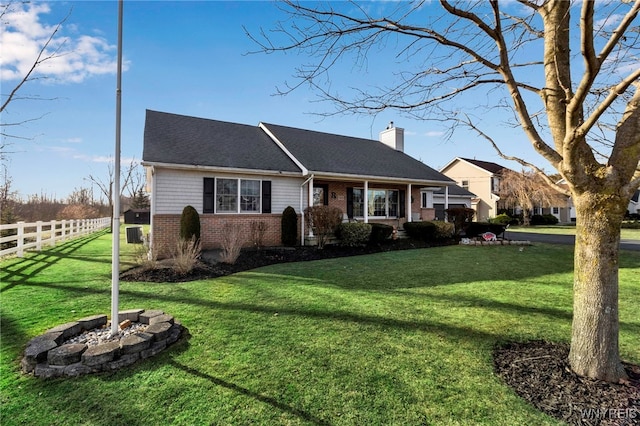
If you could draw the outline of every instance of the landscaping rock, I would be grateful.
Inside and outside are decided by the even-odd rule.
[[[154,335],[154,341],[159,341],[166,340],[169,336],[169,332],[172,328],[172,324],[165,322],[160,322],[152,324],[148,327],[145,332]]]
[[[30,363],[35,364],[46,360],[48,352],[58,346],[57,340],[61,340],[62,332],[51,332],[34,338],[29,341],[25,350],[24,358]]]
[[[119,329],[122,330],[123,330],[131,326],[132,324],[131,320],[127,319],[119,323]]]
[[[70,338],[80,333],[83,329],[81,323],[77,321],[66,323],[67,324],[60,325],[46,331],[46,333],[58,332],[62,332],[64,339]]]
[[[147,310],[149,311],[145,311],[139,315],[139,322],[143,323],[144,324],[150,324],[150,318],[165,314],[164,313],[164,312],[160,310]]]
[[[112,361],[120,351],[120,343],[116,341],[112,342],[109,342],[89,347],[82,355],[82,362],[89,366],[97,366]]]
[[[107,327],[108,323],[106,315],[99,315],[88,317],[50,329],[44,334],[31,339],[27,344],[21,363],[21,368],[24,373],[33,373],[36,377],[47,378],[66,376],[71,377],[106,371],[113,371],[158,354],[180,338],[184,329],[173,317],[159,310],[148,311],[136,310],[120,312],[124,329],[113,335]],[[146,325],[138,321],[132,324],[133,319],[140,319],[141,314],[145,314],[144,320],[153,324]],[[152,332],[145,332],[147,328]]]
[[[118,321],[119,323],[127,319],[133,322],[138,322],[139,320],[139,315],[145,311],[142,309],[132,309],[130,310],[120,311],[118,314]]]
[[[152,317],[149,318],[149,324],[153,324],[162,322],[166,322],[172,324],[174,323],[174,319],[173,316],[166,314],[156,316]]]
[[[126,336],[120,341],[121,354],[128,354],[137,353],[148,348],[151,344],[153,340],[153,335],[145,332],[143,332],[138,334]]]
[[[53,349],[48,352],[47,360],[50,366],[67,366],[75,363],[80,362],[82,354],[87,348],[85,344],[67,344],[60,346]]]
[[[95,315],[89,317],[83,318],[78,320],[83,330],[90,330],[96,328],[101,327],[107,324],[108,318],[107,320],[107,315]]]

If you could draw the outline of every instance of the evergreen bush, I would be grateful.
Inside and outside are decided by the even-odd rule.
[[[379,243],[384,241],[392,235],[393,231],[393,226],[385,224],[379,223],[372,223],[371,226],[370,242],[376,244],[374,243]]]
[[[365,245],[369,240],[369,239],[372,234],[372,225],[367,223],[357,222],[352,222],[350,223],[341,223],[338,227],[336,234],[337,237],[340,241],[340,245],[353,247]]]
[[[436,225],[432,222],[428,222],[408,222],[404,223],[403,227],[406,232],[410,238],[429,242],[431,241],[435,241],[436,237],[437,229]]]
[[[199,215],[195,208],[189,205],[183,209],[181,216],[180,223],[180,239],[183,241],[187,241],[191,240],[194,235],[196,240],[200,240],[201,232],[200,220]]]
[[[281,241],[284,246],[294,246],[297,244],[298,216],[293,207],[287,206],[283,212],[281,219]]]

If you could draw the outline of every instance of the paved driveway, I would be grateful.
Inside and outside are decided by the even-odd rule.
[[[506,231],[505,238],[513,240],[527,240],[533,242],[538,242],[554,244],[567,244],[571,245],[575,244],[575,237],[572,235],[565,235],[545,234],[518,232]],[[620,249],[629,250],[640,251],[640,240],[626,240],[622,239],[620,245]]]

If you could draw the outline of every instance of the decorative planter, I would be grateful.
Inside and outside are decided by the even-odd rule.
[[[86,343],[77,343],[74,338],[83,334],[104,331],[108,324],[107,315],[95,315],[55,327],[32,339],[28,343],[21,362],[22,371],[27,374],[33,374],[37,377],[47,378],[65,376],[78,376],[84,374],[113,371],[158,354],[178,340],[185,328],[171,316],[159,310],[135,309],[119,312],[118,321],[122,328],[127,328],[133,324],[138,324],[138,331],[122,335],[117,340],[101,341]]]

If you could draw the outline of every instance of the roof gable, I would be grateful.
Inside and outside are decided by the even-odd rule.
[[[287,149],[294,156],[312,173],[325,173],[432,181],[443,182],[452,182],[452,180],[421,162],[404,153],[375,140],[326,133],[266,123],[262,123]]]
[[[143,161],[151,162],[197,166],[261,170],[292,172],[300,172],[300,169],[259,127],[147,110],[144,133]]]

